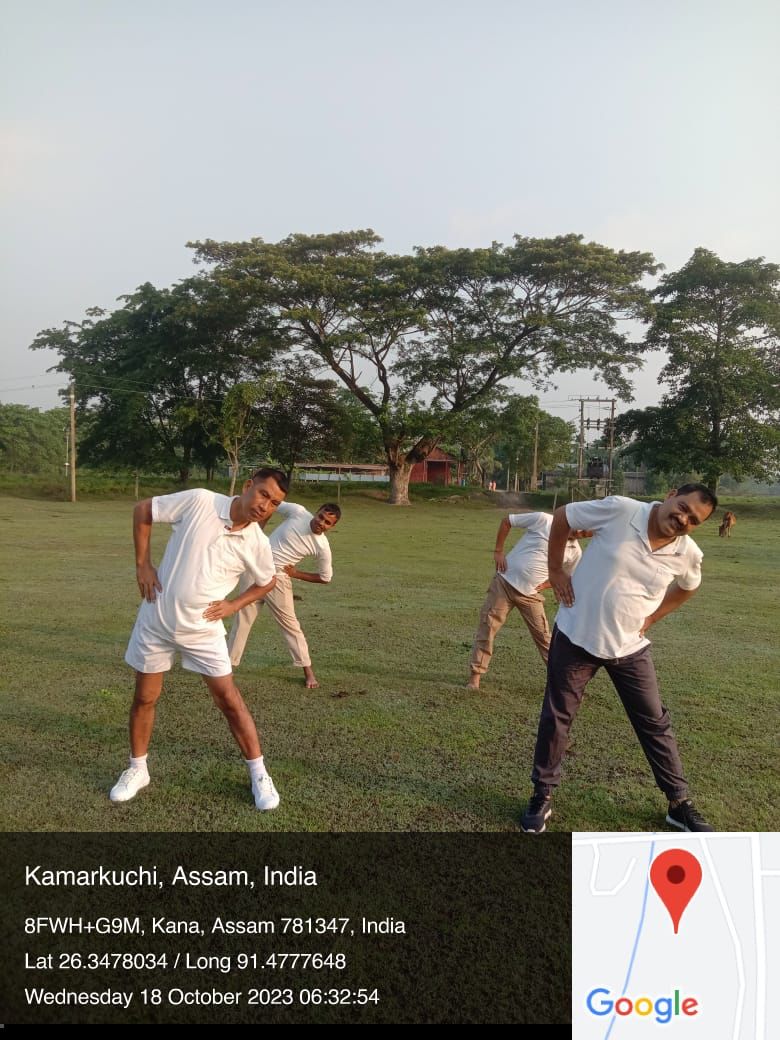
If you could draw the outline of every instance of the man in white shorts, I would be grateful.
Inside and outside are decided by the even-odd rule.
[[[138,585],[143,599],[125,656],[127,663],[136,670],[136,689],[130,716],[130,763],[110,792],[112,802],[127,802],[150,783],[146,754],[154,725],[156,705],[162,691],[164,673],[171,669],[176,651],[181,654],[183,667],[201,674],[218,708],[222,711],[247,763],[256,807],[261,810],[274,809],[280,798],[265,767],[255,724],[232,677],[222,619],[269,593],[276,583],[270,544],[260,527],[282,502],[289,485],[284,472],[266,467],[257,471],[245,484],[241,496],[231,498],[199,488],[144,500],[135,506],[133,527]],[[152,564],[150,554],[151,529],[155,521],[174,525],[158,572]],[[233,600],[224,599],[245,572],[252,576],[247,588]]]
[[[488,588],[470,658],[470,677],[466,687],[479,690],[481,677],[487,672],[492,657],[494,640],[514,606],[518,609],[545,664],[550,642],[550,632],[541,591],[549,587],[547,558],[549,533],[553,516],[544,512],[530,512],[521,514],[509,514],[502,519],[497,532],[494,556],[496,572]],[[583,554],[575,538],[587,536],[588,532],[571,532],[565,548],[564,567],[570,574]],[[503,552],[506,539],[512,527],[524,529],[526,533],[507,555]]]
[[[542,833],[551,814],[551,795],[559,783],[570,729],[582,701],[588,683],[602,666],[611,678],[657,782],[669,803],[666,822],[684,831],[713,831],[691,802],[669,713],[661,700],[646,630],[693,596],[701,581],[702,551],[686,533],[707,520],[717,506],[716,496],[702,484],[687,484],[669,493],[664,502],[644,503],[615,495],[599,501],[573,502],[556,510],[549,538],[549,579],[560,605],[549,651],[547,682],[538,730],[532,775],[535,790],[520,823],[526,833]],[[593,530],[592,542],[571,579],[561,566],[567,532],[574,524]]]
[[[315,516],[298,503],[284,502],[276,511],[284,520],[272,533],[269,540],[276,570],[276,585],[263,601],[250,603],[237,613],[232,626],[228,643],[231,664],[236,667],[240,664],[252,626],[257,618],[260,606],[265,602],[282,633],[295,666],[303,668],[306,688],[313,689],[319,687],[319,683],[313,670],[307,642],[295,613],[291,578],[313,583],[328,584],[332,578],[332,556],[326,533],[334,527],[341,517],[340,507],[332,502],[321,505]],[[317,564],[317,572],[297,570],[297,564],[306,556],[313,556]],[[239,586],[240,591],[247,587],[252,578],[245,574]]]

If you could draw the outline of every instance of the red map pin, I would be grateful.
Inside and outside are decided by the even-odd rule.
[[[702,878],[702,867],[694,855],[682,849],[670,849],[663,852],[654,859],[650,868],[650,881],[671,916],[674,926],[674,933],[678,934],[678,926],[683,913],[699,886]]]

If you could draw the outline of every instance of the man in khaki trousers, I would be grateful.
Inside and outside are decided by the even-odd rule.
[[[497,532],[494,556],[496,571],[480,613],[480,619],[470,658],[470,677],[466,686],[471,689],[479,689],[481,677],[487,672],[492,655],[495,637],[503,626],[513,608],[518,609],[543,660],[546,664],[551,634],[545,611],[542,590],[549,587],[547,564],[548,540],[553,516],[543,512],[531,512],[520,514],[509,514],[503,518]],[[565,552],[564,565],[570,574],[581,557],[581,550],[575,538],[585,536],[587,532],[571,531]],[[514,527],[525,529],[526,534],[507,555],[503,552],[508,533]]]
[[[299,504],[284,502],[278,508],[276,513],[284,520],[271,534],[269,540],[276,571],[276,585],[265,601],[284,639],[294,665],[303,669],[306,687],[310,689],[318,688],[319,683],[313,670],[307,641],[295,613],[291,578],[318,584],[328,584],[332,577],[332,556],[326,535],[342,517],[338,504],[326,503],[314,515]],[[232,667],[238,667],[252,627],[259,613],[259,607],[253,603],[236,613],[228,640],[228,649]],[[316,560],[317,572],[300,571],[296,565],[307,555]],[[249,578],[245,575],[239,585],[240,591]]]

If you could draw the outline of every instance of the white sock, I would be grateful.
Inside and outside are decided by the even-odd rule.
[[[245,760],[249,773],[251,779],[260,778],[267,774],[264,764],[264,756],[261,756],[252,760]]]
[[[148,757],[145,753],[143,756],[134,757],[130,755],[129,764],[131,768],[135,768],[148,773],[147,758]]]

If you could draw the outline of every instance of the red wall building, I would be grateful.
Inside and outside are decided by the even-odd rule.
[[[454,483],[459,485],[463,476],[463,464],[454,457],[436,447],[424,461],[414,465],[411,472],[410,483],[427,483],[447,485]]]

